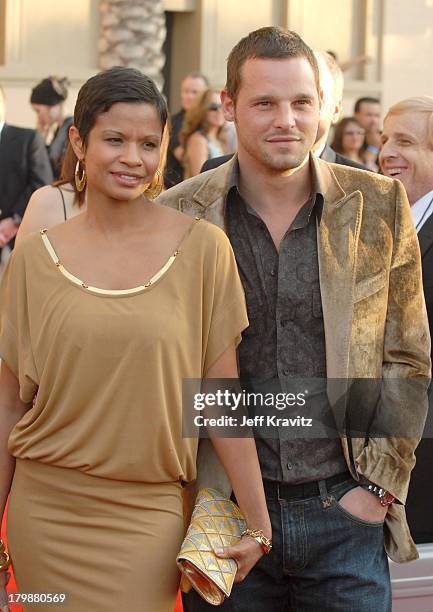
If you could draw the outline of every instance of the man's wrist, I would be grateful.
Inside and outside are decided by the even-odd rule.
[[[377,497],[383,507],[389,506],[395,501],[395,497],[391,493],[385,489],[369,481],[365,481],[360,485],[376,497]]]

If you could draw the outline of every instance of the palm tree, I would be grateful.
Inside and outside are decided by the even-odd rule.
[[[99,52],[99,68],[104,69],[117,65],[137,68],[153,79],[161,90],[163,85],[162,69],[165,62],[165,56],[162,49],[166,35],[166,24],[162,0],[100,0],[101,30],[98,46]]]

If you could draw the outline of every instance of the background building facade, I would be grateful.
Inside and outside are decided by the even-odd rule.
[[[24,126],[34,126],[35,118],[28,102],[30,90],[40,79],[49,75],[68,76],[72,84],[66,110],[72,111],[77,91],[84,80],[102,68],[115,64],[135,65],[152,76],[163,86],[172,110],[179,108],[179,85],[184,73],[198,70],[206,74],[214,85],[223,86],[225,78],[225,61],[229,51],[238,39],[255,28],[265,25],[280,25],[297,31],[314,48],[334,51],[341,62],[365,53],[373,59],[370,63],[356,66],[345,73],[345,112],[350,115],[354,99],[362,95],[373,95],[381,98],[384,109],[397,100],[405,97],[433,93],[433,0],[329,0],[254,0],[253,4],[240,0],[63,0],[0,0],[0,80],[6,92],[8,122]]]

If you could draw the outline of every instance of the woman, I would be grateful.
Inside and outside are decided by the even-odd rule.
[[[367,165],[364,153],[364,148],[365,130],[354,117],[346,117],[339,121],[335,127],[333,144],[331,146],[335,151],[360,164]]]
[[[0,375],[0,513],[11,488],[8,512],[8,540],[18,586],[22,592],[66,593],[69,612],[133,610],[172,611],[179,581],[175,560],[183,538],[182,483],[195,480],[197,439],[182,437],[182,380],[193,378],[231,378],[236,376],[235,347],[247,323],[243,295],[233,254],[225,234],[214,226],[153,203],[148,198],[160,189],[167,141],[167,107],[152,80],[134,69],[114,68],[90,78],[79,92],[70,139],[77,160],[74,185],[79,194],[86,192],[87,210],[50,230],[26,236],[14,250],[0,288],[0,354],[3,360]],[[270,538],[270,527],[254,440],[219,438],[212,442],[227,472],[248,527],[260,529]],[[256,539],[245,535],[235,549],[241,580],[263,553]],[[6,585],[5,567],[0,573],[0,586]],[[38,605],[41,611],[57,609],[56,605]]]
[[[198,97],[197,102],[188,110],[185,116],[184,125],[179,136],[180,142],[184,149],[183,163],[185,171],[184,178],[188,178],[199,174],[203,163],[208,159],[229,153],[228,132],[219,96],[215,90],[207,89]]]
[[[44,79],[33,88],[30,99],[31,106],[37,115],[37,129],[41,134],[46,144],[54,175],[56,179],[60,176],[60,172],[64,155],[68,144],[68,131],[73,122],[73,118],[69,116],[65,116],[64,103],[68,95],[68,91],[67,87],[69,83],[67,78],[48,77]]]

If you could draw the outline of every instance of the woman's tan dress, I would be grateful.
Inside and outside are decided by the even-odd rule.
[[[177,251],[149,284],[126,291],[105,291],[87,286],[63,269],[45,234],[31,234],[19,245],[12,256],[0,288],[0,355],[19,379],[21,400],[35,403],[13,429],[9,441],[9,450],[17,459],[8,514],[8,538],[19,590],[28,593],[66,593],[68,606],[38,605],[39,611],[63,609],[73,612],[108,612],[116,610],[166,612],[173,610],[179,579],[175,561],[183,535],[181,482],[195,479],[197,439],[182,437],[182,380],[201,377],[233,342],[239,342],[241,332],[247,325],[244,297],[231,247],[223,232],[204,221],[194,221]]]

